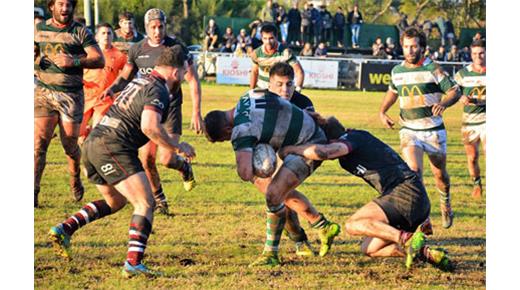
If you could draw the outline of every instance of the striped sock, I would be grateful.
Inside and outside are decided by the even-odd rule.
[[[315,229],[320,229],[324,228],[330,224],[330,222],[326,219],[322,213],[320,213],[320,217],[319,220],[314,223],[311,224],[311,227]]]
[[[103,200],[98,200],[87,204],[79,211],[70,217],[62,223],[64,231],[69,235],[71,235],[77,230],[88,223],[92,222],[96,220],[111,214],[111,209],[109,205]]]
[[[449,204],[450,200],[450,195],[449,191],[443,191],[438,188],[437,189],[438,193],[439,191],[440,197],[441,202],[448,202]]]
[[[127,260],[131,265],[135,266],[141,263],[147,245],[147,241],[152,230],[152,226],[150,222],[143,216],[133,214],[131,220],[129,232],[129,239],[127,256]]]
[[[473,178],[474,187],[475,186],[480,186],[481,188],[482,184],[481,181],[481,177],[480,176]]]
[[[158,190],[153,193],[154,200],[155,199],[157,202],[161,202],[166,201],[166,197],[163,191],[162,186],[160,186]]]
[[[279,245],[282,232],[285,224],[286,218],[286,208],[284,204],[282,204],[278,207],[269,209],[266,211],[267,215],[266,232],[266,240],[263,253],[267,253],[269,252],[272,253],[277,254],[279,250]]]

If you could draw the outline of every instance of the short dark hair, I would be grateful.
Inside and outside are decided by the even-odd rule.
[[[479,39],[477,40],[475,40],[471,43],[470,48],[475,47],[481,47],[485,49],[486,48],[486,44],[485,40]]]
[[[225,131],[223,129],[227,126],[226,116],[226,112],[218,110],[213,110],[206,114],[203,121],[204,123],[204,133],[206,137],[209,141],[213,143],[224,138]]]
[[[48,0],[47,3],[47,7],[50,12],[51,10],[51,5],[52,7],[55,3],[55,0]],[[73,11],[75,9],[77,4],[77,0],[70,0],[71,3],[73,7]]]
[[[345,132],[345,127],[340,123],[338,119],[333,116],[326,118],[326,123],[322,125],[321,126],[328,140],[332,140],[337,139],[342,136]]]
[[[132,13],[128,11],[123,11],[125,12],[120,13],[118,16],[119,21],[124,20],[134,20],[135,18],[133,14],[134,13]]]
[[[155,65],[160,66],[169,66],[173,67],[178,68],[184,67],[184,64],[187,59],[187,58],[184,51],[181,46],[177,44],[171,47],[165,48],[157,59],[155,63]]]
[[[279,62],[274,64],[271,68],[269,72],[269,77],[270,79],[273,75],[282,76],[287,76],[291,79],[294,79],[294,74],[295,76],[294,70],[290,65],[284,62]]]
[[[104,23],[101,23],[97,25],[96,26],[96,32],[101,28],[103,27],[108,28],[113,31],[113,27],[107,22],[102,22]]]
[[[406,28],[402,35],[400,39],[401,45],[403,44],[403,40],[405,37],[408,38],[419,38],[419,44],[422,48],[426,48],[427,42],[425,34],[420,30],[416,27],[412,26],[407,28]]]
[[[269,22],[267,23],[262,24],[261,31],[261,33],[273,33],[276,37],[278,32],[276,26],[272,23]]]

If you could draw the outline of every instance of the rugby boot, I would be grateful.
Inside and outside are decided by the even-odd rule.
[[[183,186],[185,190],[186,191],[190,191],[195,187],[196,183],[194,177],[193,170],[190,162],[184,160],[184,163],[180,171],[183,181]]]
[[[478,200],[482,198],[482,185],[474,185],[473,190],[471,194],[472,198],[476,199]]]
[[[451,227],[453,223],[453,219],[454,215],[452,210],[451,207],[450,196],[448,195],[442,195],[441,193],[440,202],[440,209],[441,213],[442,225],[446,229]]]
[[[320,247],[319,256],[324,257],[329,252],[335,237],[338,236],[341,230],[339,224],[330,222],[324,228],[320,229],[319,234],[320,241],[321,243]]]
[[[425,246],[422,251],[422,254],[420,255],[420,259],[426,262],[443,271],[453,271],[455,267],[453,263],[449,260],[448,254],[446,250],[442,248],[432,248]]]
[[[253,263],[249,264],[249,268],[256,267],[276,267],[281,266],[281,262],[278,256],[277,252],[264,252],[263,254],[256,259]]]
[[[155,206],[154,210],[157,211],[158,214],[167,215],[172,215],[174,214],[170,214],[169,209],[168,203],[166,199],[162,199],[160,200],[156,199],[155,202]]]
[[[70,241],[71,237],[63,229],[63,227],[60,223],[56,226],[52,227],[49,231],[48,235],[52,245],[55,251],[58,255],[63,257],[69,260],[71,259],[71,248]]]
[[[419,231],[420,232],[416,232],[408,238],[408,239],[404,244],[404,250],[405,248],[406,256],[405,265],[407,269],[410,269],[415,259],[420,252],[421,248],[425,245],[426,239],[424,233]]]
[[[82,200],[84,193],[84,188],[78,173],[78,175],[76,176],[71,176],[69,182],[73,197],[76,202],[78,202]]]
[[[141,263],[135,266],[131,265],[128,261],[125,261],[125,263],[123,267],[122,272],[123,277],[128,278],[132,278],[132,277],[141,275],[149,278],[153,278],[164,275],[161,272],[149,269],[148,267]]]
[[[429,216],[420,226],[419,229],[419,231],[423,232],[426,235],[433,235],[433,229],[430,218]]]
[[[311,256],[315,256],[316,254],[313,248],[310,244],[308,240],[304,240],[306,241],[296,242],[296,255],[298,256],[302,256],[306,257]]]

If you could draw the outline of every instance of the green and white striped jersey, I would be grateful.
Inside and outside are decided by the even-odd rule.
[[[298,62],[296,57],[289,48],[284,47],[282,44],[278,43],[276,50],[273,54],[269,55],[265,52],[264,45],[262,45],[253,51],[251,58],[254,64],[259,65],[259,72],[258,76],[257,87],[263,89],[267,89],[269,81],[269,71],[271,67],[275,64],[279,62],[285,62],[292,65]]]
[[[288,101],[266,90],[251,90],[241,97],[235,109],[234,118],[234,126],[232,132],[231,141],[235,151],[242,150],[252,150],[257,143],[268,143],[276,150],[284,146],[291,145],[297,145],[306,143],[313,137],[317,130],[322,130],[316,124],[312,117],[299,108]]]
[[[73,22],[69,25],[63,28],[57,28],[51,25],[52,19],[48,20],[37,25],[34,42],[38,44],[40,51],[40,57],[37,58],[34,64],[35,74],[37,78],[37,84],[43,87],[53,90],[66,92],[82,90],[83,86],[83,68],[79,67],[61,68],[55,65],[50,59],[59,53],[70,54],[75,57],[81,57],[86,55],[84,48],[97,44],[92,34],[88,29],[77,22]]]
[[[427,58],[422,61],[422,65],[418,67],[412,68],[405,67],[405,62],[403,62],[392,69],[389,89],[398,94],[400,105],[400,122],[403,127],[413,130],[435,130],[444,128],[443,120],[441,116],[433,116],[431,108],[435,104],[440,102],[443,94],[447,92],[456,85],[453,79],[441,69],[439,65]]]
[[[455,81],[459,84],[462,89],[462,94],[466,96],[470,99],[470,103],[464,106],[463,113],[463,125],[478,125],[486,122],[486,72],[481,73],[474,71],[472,65],[468,65],[457,72],[455,76]]]

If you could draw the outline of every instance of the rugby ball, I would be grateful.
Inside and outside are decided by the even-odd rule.
[[[254,175],[261,178],[265,178],[270,177],[274,173],[276,169],[277,157],[275,151],[269,144],[261,143],[254,148],[253,155],[253,171]]]

